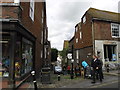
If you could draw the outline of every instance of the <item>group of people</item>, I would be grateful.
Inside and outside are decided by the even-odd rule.
[[[93,60],[92,58],[91,63],[90,68],[91,66],[90,73],[93,81],[90,83],[95,83],[97,78],[98,79],[99,79],[101,83],[104,78],[102,69],[103,63],[100,59],[97,59],[99,58],[95,55],[93,55]],[[84,61],[83,60],[82,65],[84,69],[84,79],[86,77],[86,73],[87,67],[90,65],[86,64],[88,63]]]
[[[78,76],[78,71],[79,73],[80,71],[79,76],[81,76],[82,69],[84,72],[84,78],[86,78],[86,75],[87,71],[85,71],[89,68],[88,67],[90,68],[90,73],[92,78],[92,82],[90,83],[95,83],[97,78],[98,79],[99,79],[101,83],[104,78],[102,70],[102,66],[103,64],[101,60],[97,58],[99,57],[95,56],[97,55],[93,55],[93,59],[91,61],[91,65],[88,65],[86,61],[82,61],[82,67],[77,66],[76,65],[74,69],[75,75],[76,76]],[[67,69],[67,73],[70,74],[71,69],[69,65],[68,64],[68,68],[67,66],[65,70],[65,66],[64,68],[64,71]],[[78,67],[79,67],[79,68],[78,69]]]

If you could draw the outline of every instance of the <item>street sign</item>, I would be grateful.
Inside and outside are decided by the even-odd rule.
[[[68,53],[67,55],[68,59],[72,59],[72,53]]]

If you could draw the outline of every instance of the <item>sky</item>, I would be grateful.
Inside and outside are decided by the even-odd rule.
[[[118,12],[118,6],[119,6],[120,6],[120,4],[118,5],[119,0],[46,0],[46,4],[47,18],[48,34],[48,38],[50,42],[51,40],[51,47],[54,48],[52,47],[59,49],[57,50],[62,50],[63,48],[64,39],[65,40],[69,40],[73,37],[75,29],[75,25],[81,21],[81,18],[84,14],[90,7],[102,10],[105,10],[114,12]]]

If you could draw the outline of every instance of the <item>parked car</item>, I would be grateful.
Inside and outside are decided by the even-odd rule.
[[[54,74],[56,74],[60,73],[61,75],[62,71],[62,67],[58,66],[55,66],[54,70]]]

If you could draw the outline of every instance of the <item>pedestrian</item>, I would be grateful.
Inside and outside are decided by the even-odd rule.
[[[71,69],[69,65],[68,64],[67,71],[69,75],[70,73],[70,69]]]
[[[101,70],[102,79],[104,79],[103,70],[104,69],[100,68]],[[100,61],[103,68],[103,62],[100,58]]]
[[[104,78],[103,72],[102,68],[98,68],[102,70],[100,70],[101,72],[101,76],[103,80]],[[96,71],[96,78],[98,81],[99,77],[99,73],[100,72]],[[100,58],[101,65],[103,66],[103,62]]]
[[[96,82],[95,75],[96,77],[96,73],[98,73],[100,81],[101,83],[102,81],[102,70],[101,72],[102,68],[101,70],[102,66],[102,65],[100,61],[96,55],[93,55],[93,58],[91,62],[92,72],[93,77],[93,81],[90,83],[95,83]]]
[[[67,74],[66,73],[66,67],[67,66],[63,65],[63,75]]]
[[[84,68],[82,66],[81,71],[81,77],[85,78],[84,77]]]
[[[75,69],[75,75],[77,78],[77,67],[76,65],[74,71]]]

